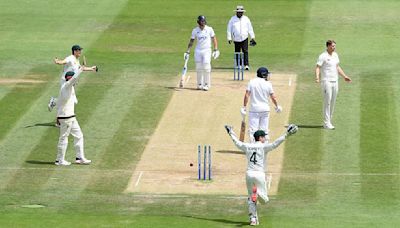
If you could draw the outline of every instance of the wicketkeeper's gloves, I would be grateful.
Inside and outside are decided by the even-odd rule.
[[[287,128],[287,132],[288,136],[295,134],[298,130],[298,126],[297,126],[294,124],[290,124]]]
[[[231,135],[232,131],[232,126],[228,125],[225,125],[225,128],[228,134]]]

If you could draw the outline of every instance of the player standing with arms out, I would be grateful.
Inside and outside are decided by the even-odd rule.
[[[338,92],[339,87],[338,82],[338,74],[342,76],[346,82],[351,82],[351,78],[347,76],[339,65],[340,61],[338,55],[335,50],[336,50],[336,42],[333,40],[328,40],[326,43],[327,50],[319,56],[315,70],[315,79],[316,83],[321,83],[321,87],[324,98],[323,112],[323,116],[324,122],[323,127],[326,129],[332,130],[336,128],[332,124],[332,120],[336,99]]]
[[[270,113],[269,98],[274,103],[276,112],[279,113],[282,111],[282,107],[278,105],[276,97],[273,90],[271,82],[269,82],[269,73],[268,69],[264,67],[260,67],[257,71],[257,77],[253,79],[249,82],[245,93],[243,106],[241,109],[241,113],[244,120],[246,113],[246,107],[250,99],[249,120],[249,131],[250,141],[254,142],[253,134],[258,130],[262,130],[266,132],[268,140],[269,124],[269,111]]]
[[[65,73],[71,71],[76,73],[81,66],[79,60],[82,54],[82,50],[83,48],[78,45],[73,45],[71,49],[72,50],[72,54],[64,59],[62,60],[57,58],[57,56],[54,60],[54,63],[60,65],[64,65],[63,70],[60,76],[60,87],[65,81]],[[48,110],[51,112],[54,107],[56,106],[57,102],[57,98],[51,97],[48,104]],[[96,71],[98,67],[94,66],[90,67],[83,66],[83,71]]]
[[[75,93],[74,85],[77,81],[79,76],[83,70],[83,66],[75,71],[69,71],[65,73],[65,82],[61,86],[58,101],[57,120],[60,124],[60,134],[57,149],[57,157],[55,163],[57,165],[67,166],[71,164],[71,163],[65,160],[65,156],[68,144],[68,137],[71,133],[74,138],[74,147],[76,151],[76,164],[90,164],[91,160],[86,159],[84,155],[84,143],[83,134],[80,127],[75,115],[74,108],[75,104],[77,103],[77,99]]]
[[[248,36],[250,35],[251,40],[250,41],[250,46],[255,46],[256,44],[254,31],[250,20],[247,16],[243,15],[246,11],[243,6],[237,6],[236,10],[236,15],[232,16],[228,23],[227,28],[227,39],[229,44],[231,44],[233,39],[235,47],[235,52],[243,52],[244,56],[244,62],[245,70],[249,70],[248,49]],[[241,60],[236,60],[239,61]]]
[[[266,164],[266,157],[267,153],[278,147],[282,143],[283,143],[288,136],[296,133],[298,129],[297,125],[290,124],[287,129],[286,132],[272,143],[268,143],[266,139],[266,134],[263,130],[259,130],[254,133],[255,143],[244,143],[239,140],[233,131],[231,126],[225,126],[226,130],[236,146],[239,149],[245,153],[247,161],[246,182],[248,193],[248,202],[250,221],[250,225],[257,225],[259,224],[257,212],[257,199],[259,199],[260,203],[265,203],[269,201],[268,196],[268,190],[266,186],[265,173],[267,169]]]
[[[211,56],[215,59],[219,58],[220,53],[218,49],[218,43],[213,28],[206,25],[206,19],[204,15],[200,15],[197,20],[198,26],[192,30],[191,38],[189,42],[187,50],[184,54],[185,61],[190,55],[190,51],[195,39],[197,39],[197,44],[195,50],[194,57],[196,66],[197,76],[197,89],[206,91],[210,89],[211,85]],[[214,47],[214,50],[211,54],[211,39]]]

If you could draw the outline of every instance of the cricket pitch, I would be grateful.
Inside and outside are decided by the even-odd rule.
[[[247,195],[245,180],[246,162],[245,156],[236,148],[224,128],[225,123],[234,126],[234,132],[239,133],[241,120],[240,109],[243,105],[243,98],[248,81],[255,77],[255,72],[245,72],[245,81],[233,81],[233,72],[212,72],[211,88],[208,92],[196,90],[196,72],[187,72],[192,78],[183,89],[176,89],[154,133],[147,144],[142,156],[135,169],[125,192],[153,194],[213,194],[236,195]],[[288,122],[296,85],[296,74],[280,74],[276,73],[271,76],[271,81],[279,103],[283,108],[283,112],[279,114],[271,111],[270,118],[270,132],[271,140],[274,140],[283,133]],[[268,154],[268,164],[267,177],[272,176],[272,181],[269,196],[277,193],[282,165],[284,148],[284,144]],[[198,181],[197,150],[198,145],[211,145],[212,151],[212,181]],[[246,130],[246,142],[248,139],[248,131]]]

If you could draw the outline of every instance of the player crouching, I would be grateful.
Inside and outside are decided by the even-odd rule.
[[[297,125],[291,124],[287,128],[286,132],[272,143],[268,143],[266,140],[266,134],[263,130],[259,130],[254,133],[255,143],[244,143],[238,140],[237,136],[233,131],[231,126],[225,125],[225,128],[232,139],[235,145],[242,151],[246,154],[247,162],[246,181],[248,193],[248,201],[250,221],[250,225],[254,226],[259,224],[256,205],[258,200],[261,203],[265,203],[270,199],[268,199],[265,176],[266,166],[265,168],[266,160],[266,154],[276,148],[285,141],[286,138],[291,135],[296,133],[298,129]]]

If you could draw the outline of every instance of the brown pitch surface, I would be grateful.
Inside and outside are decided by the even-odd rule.
[[[256,76],[254,72],[245,72],[245,81],[233,81],[233,72],[212,72],[212,82],[211,88],[208,92],[196,90],[196,72],[187,72],[191,77],[184,89],[176,89],[154,133],[148,143],[127,187],[126,192],[153,194],[208,194],[247,195],[245,180],[246,162],[245,157],[234,145],[224,129],[225,123],[234,126],[235,133],[239,134],[241,121],[240,108],[243,104],[243,98],[248,80]],[[296,85],[296,74],[283,74],[273,73],[271,80],[279,103],[283,108],[283,112],[279,114],[271,111],[270,120],[270,135],[272,141],[283,133],[288,121]],[[211,145],[212,153],[212,181],[198,181],[197,145]],[[276,194],[283,160],[284,144],[268,154],[268,167],[267,176],[272,175],[272,183],[269,192],[270,196]],[[247,134],[245,140],[249,140]]]

